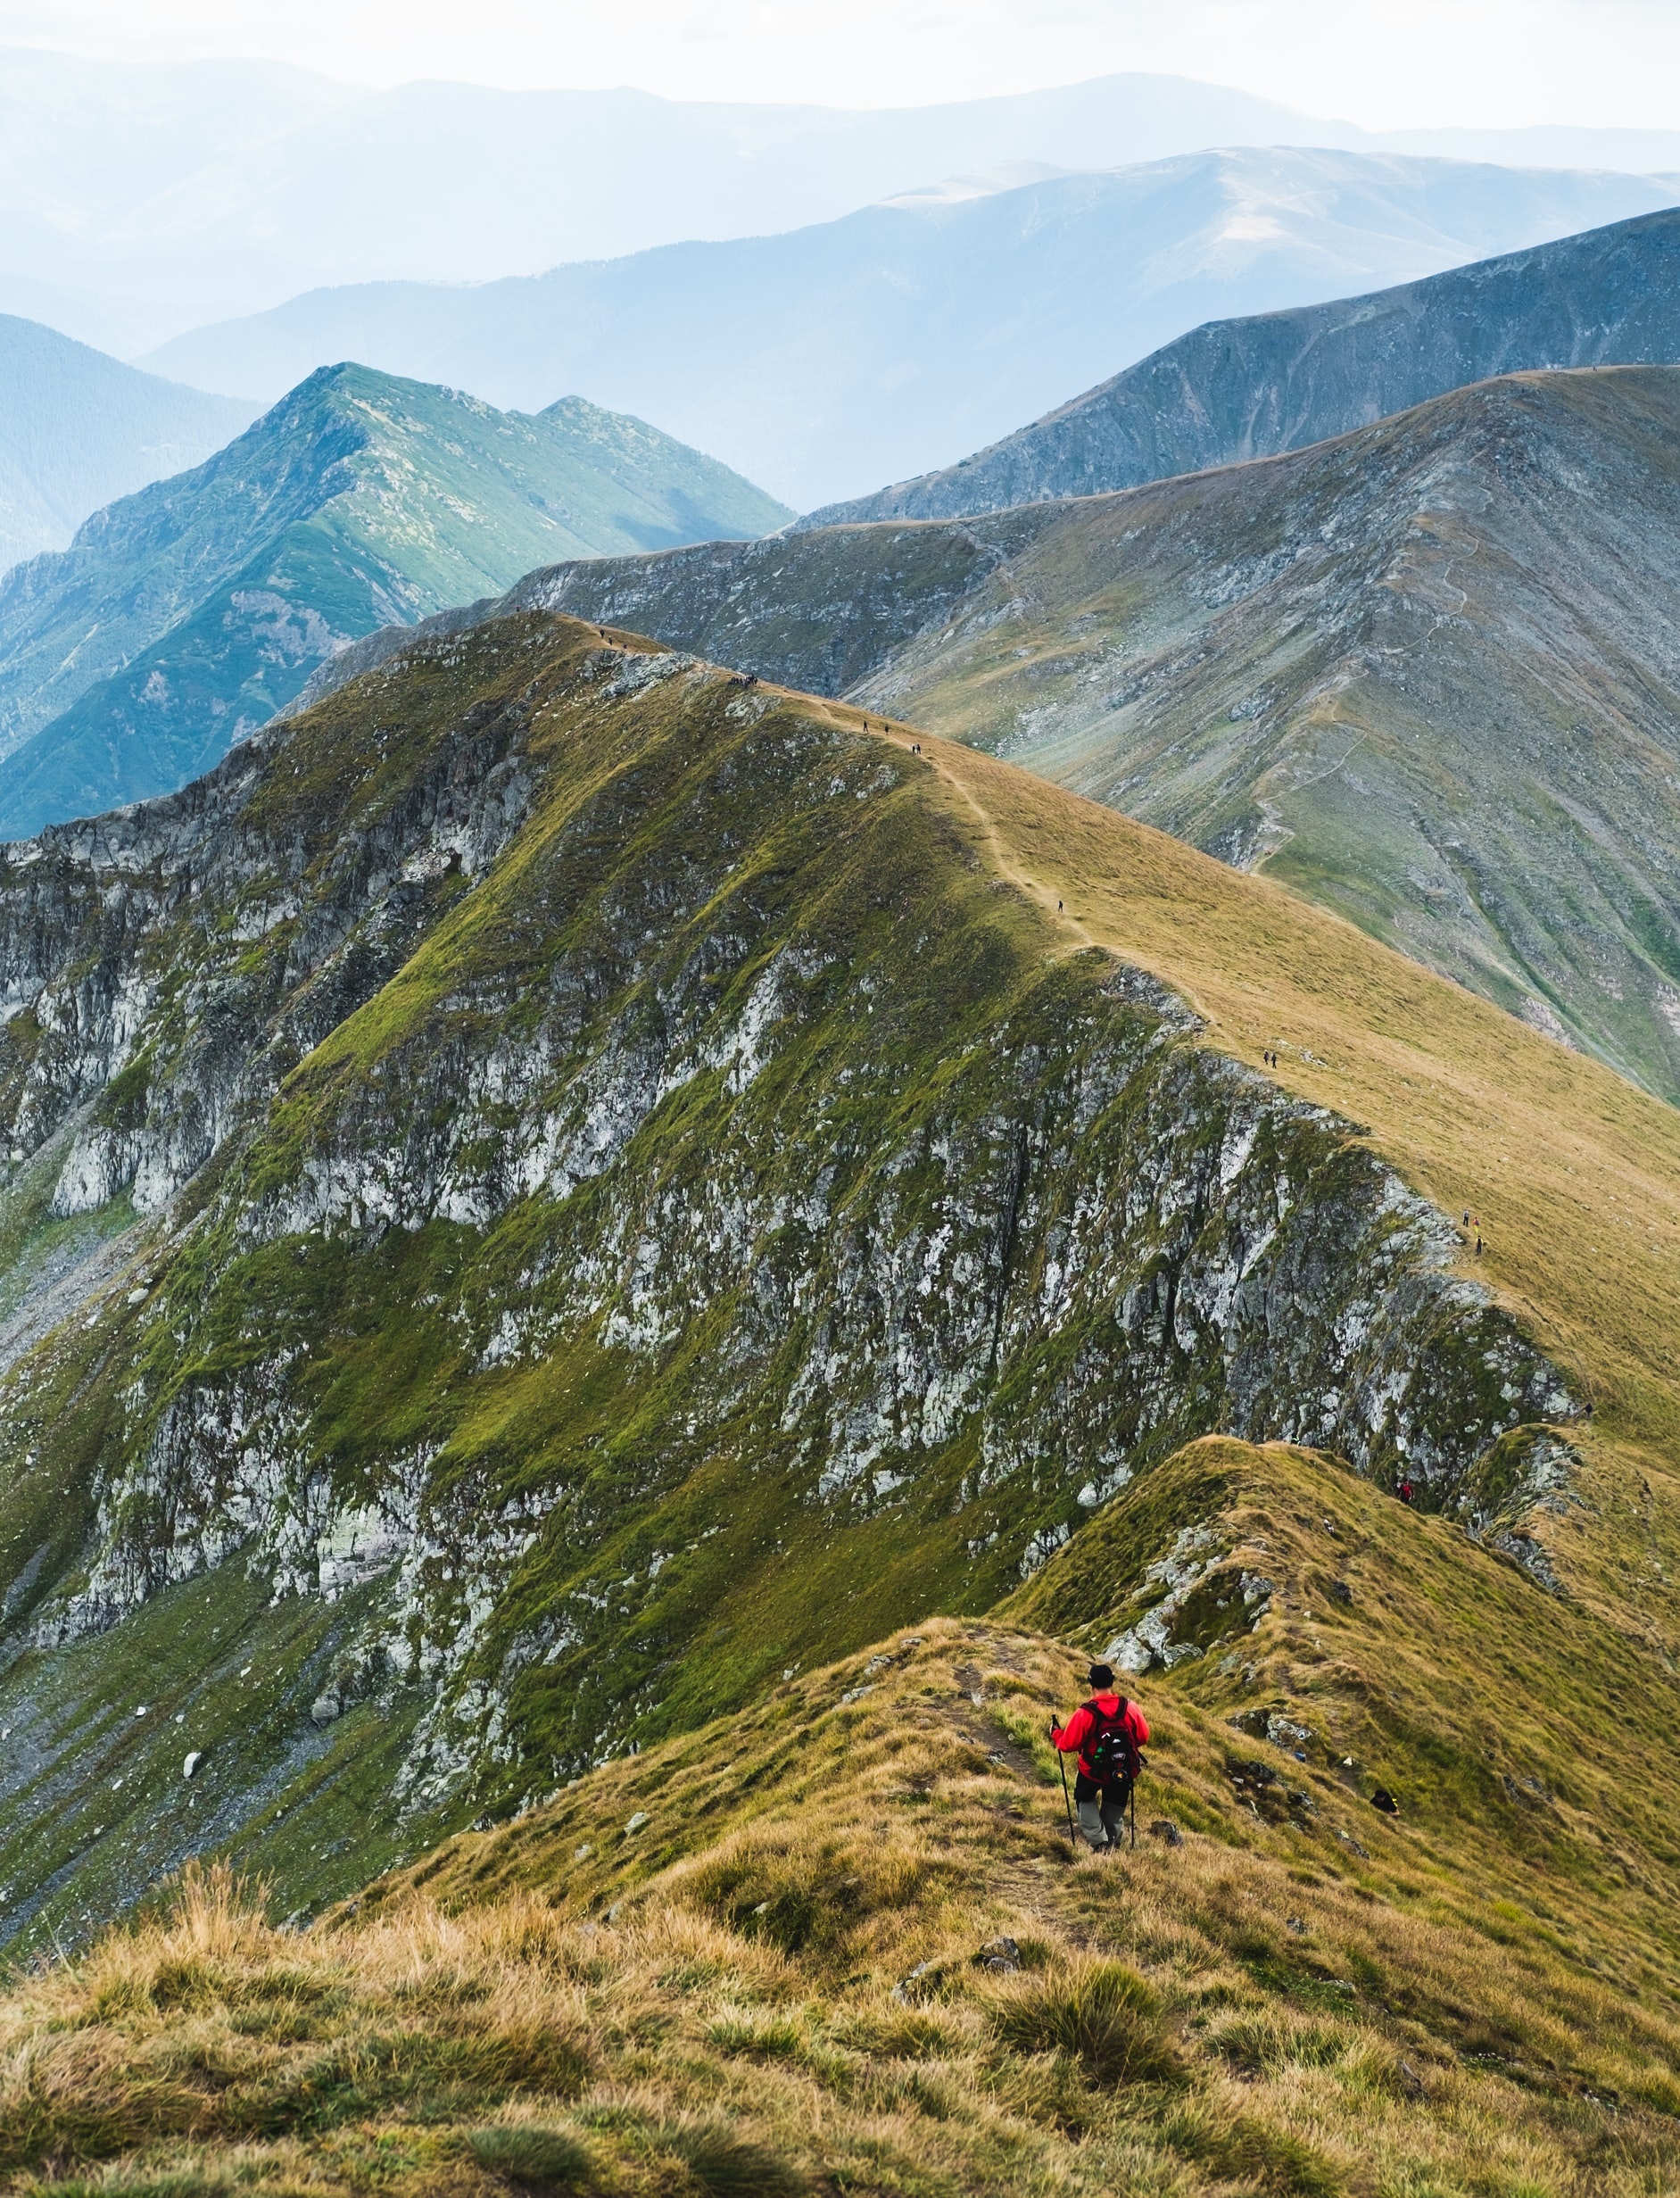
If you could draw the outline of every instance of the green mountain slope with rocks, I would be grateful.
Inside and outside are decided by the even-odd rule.
[[[180,786],[295,696],[314,669],[353,637],[498,592],[537,561],[766,531],[789,514],[727,469],[638,421],[568,397],[535,416],[503,413],[460,394],[345,365],[319,371],[207,463],[95,514],[68,551],[18,567],[0,585],[0,836]]]
[[[190,1853],[234,1848],[303,1909],[459,1823],[515,1812],[601,1762],[738,1707],[776,1679],[927,1613],[988,1608],[1180,1444],[1213,1430],[1321,1447],[1380,1487],[1410,1474],[1428,1508],[1620,1627],[1668,1628],[1667,1589],[1618,1598],[1624,1492],[1643,1475],[1661,1547],[1676,1449],[1674,1270],[1612,1231],[1557,1248],[1558,1186],[1641,1205],[1654,1253],[1680,1238],[1680,1128],[1672,1112],[1286,894],[968,749],[884,739],[841,710],[551,614],[530,610],[424,637],[301,716],[261,730],[185,792],[16,845],[0,857],[0,1589],[4,1614],[0,1921],[28,1943],[92,1927]],[[1262,1076],[1256,1012],[1292,1031],[1289,1074]],[[1484,1213],[1494,1254],[1473,1272],[1453,1212]]]
[[[1680,208],[1647,214],[1369,294],[1287,311],[1209,322],[959,464],[808,515],[804,527],[900,518],[954,518],[1047,498],[1101,493],[1306,446],[1477,381],[1516,371],[1610,364],[1674,363],[1680,355]]]
[[[1680,370],[1651,367],[1525,376],[1469,388],[1308,451],[1138,489],[946,524],[820,530],[764,547],[713,547],[532,576],[513,598],[612,618],[981,744],[1247,867],[1261,867],[1567,1042],[1585,1046],[1663,1096],[1680,1096],[1680,815],[1676,798],[1680,568]]]

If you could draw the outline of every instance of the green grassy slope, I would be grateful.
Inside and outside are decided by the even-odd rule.
[[[170,790],[194,777],[298,693],[311,671],[347,639],[501,591],[520,573],[557,555],[654,548],[701,536],[762,534],[788,515],[730,470],[641,423],[570,398],[534,417],[503,413],[460,394],[347,366],[320,370],[214,460],[95,516],[70,551],[21,569],[0,588],[0,741],[13,751],[0,762],[0,836],[22,836],[47,822]]]

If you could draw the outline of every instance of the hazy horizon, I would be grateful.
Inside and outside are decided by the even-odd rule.
[[[666,98],[876,110],[947,103],[1059,87],[1124,71],[1181,75],[1371,129],[1554,127],[1668,129],[1680,118],[1680,13],[1656,0],[1370,0],[1354,11],[1326,0],[1174,0],[1156,8],[1096,0],[623,0],[609,23],[577,0],[484,0],[468,18],[434,0],[305,0],[281,12],[236,0],[152,0],[139,12],[108,0],[0,0],[0,45],[122,62],[258,59],[303,68],[355,90],[437,79],[504,88],[639,88]]]

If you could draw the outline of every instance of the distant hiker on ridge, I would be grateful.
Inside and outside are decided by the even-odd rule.
[[[1094,1696],[1077,1709],[1064,1728],[1053,1718],[1049,1735],[1058,1750],[1078,1755],[1078,1771],[1074,1790],[1081,1834],[1092,1848],[1100,1849],[1120,1845],[1126,1808],[1142,1763],[1140,1750],[1149,1741],[1149,1728],[1138,1707],[1115,1691],[1113,1670],[1105,1663],[1096,1663],[1087,1674]]]

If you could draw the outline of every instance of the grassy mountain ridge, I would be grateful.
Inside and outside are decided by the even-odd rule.
[[[1247,867],[1263,867],[1378,935],[1669,1096],[1680,1090],[1680,905],[1674,900],[1675,536],[1680,373],[1650,367],[1516,377],[1463,391],[1308,451],[1139,489],[947,523],[810,531],[782,542],[563,568],[526,582],[512,598],[615,618],[975,742]]]
[[[1661,2189],[1676,2169],[1674,1852],[1659,1804],[1672,1758],[1672,1676],[1554,1604],[1537,1624],[1532,1583],[1311,1453],[1210,1440],[1177,1455],[986,1619],[937,1619],[774,1688],[738,1715],[597,1770],[529,1815],[383,1877],[305,1935],[275,1928],[229,1875],[194,1875],[136,1929],[15,1986],[0,2003],[0,2030],[35,2086],[0,2103],[0,2155],[15,2175],[103,2162],[120,2188],[165,2175],[219,2187],[496,2191],[512,2183],[612,2193],[1130,2189],[1328,2198],[1369,2190]],[[1080,1859],[1070,1851],[1043,1728],[1081,1687],[1072,1642],[1100,1637],[1116,1587],[1188,1540],[1207,1569],[1199,1629],[1208,1648],[1141,1682],[1154,1735],[1135,1853]],[[1268,1597],[1233,1621],[1211,1593],[1242,1566],[1264,1564]],[[1649,1764],[1648,1781],[1619,1776],[1618,1741]]]
[[[473,399],[346,366],[321,370],[206,465],[95,514],[67,552],[19,568],[0,585],[0,832],[9,835],[183,784],[296,694],[313,668],[349,638],[498,590],[551,548],[649,547],[723,531],[760,532],[786,515],[749,484],[654,429],[567,398],[536,418],[501,414]]]
[[[0,872],[4,1275],[1,1916],[15,1951],[80,1945],[0,1994],[0,2165],[25,2187],[601,2192],[1138,2188],[1205,2195],[1661,2188],[1680,2166],[1673,1772],[1680,1553],[1680,1116],[1290,893],[974,749],[534,610],[422,635],[170,799],[44,835]],[[1155,1729],[1136,1855],[1075,1858],[1043,1729],[1095,1649],[1124,1658]],[[227,1870],[150,1889],[194,1854],[269,1883],[279,1928]]]
[[[956,466],[807,515],[806,527],[901,518],[955,518],[1051,497],[1103,493],[1297,448],[1357,428],[1459,387],[1511,372],[1611,364],[1669,363],[1680,355],[1675,275],[1680,251],[1680,210],[1658,212],[1367,295],[1244,319],[1211,322]]]
[[[422,639],[301,717],[261,732],[192,790],[19,850],[0,882],[8,1289],[0,1547],[12,1590],[0,1713],[14,1732],[0,1876],[12,1934],[83,1933],[188,1853],[235,1845],[306,1907],[483,1812],[504,1812],[611,1755],[752,1701],[769,1680],[937,1608],[982,1611],[1189,1438],[1218,1428],[1333,1448],[1380,1482],[1408,1471],[1430,1505],[1648,1654],[1670,1654],[1677,1620],[1669,1580],[1680,1153],[1674,1112],[1284,892],[966,747],[863,730],[860,712],[753,688],[692,659],[531,612]],[[1487,1237],[1477,1261],[1446,1217],[1463,1203]]]

